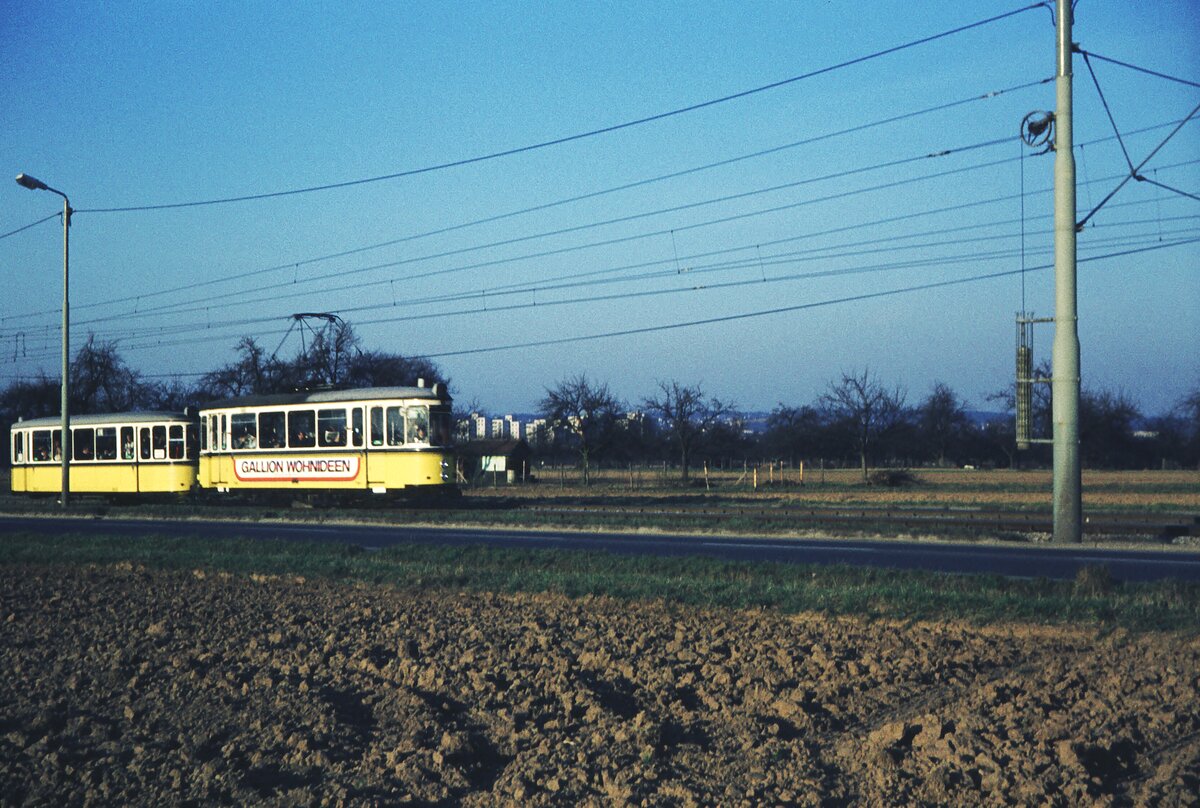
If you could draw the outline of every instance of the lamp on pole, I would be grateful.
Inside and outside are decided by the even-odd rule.
[[[64,201],[63,224],[63,295],[62,318],[61,425],[60,449],[61,453],[61,504],[64,509],[68,508],[69,490],[69,466],[71,450],[68,389],[69,369],[69,229],[72,210],[66,194],[29,175],[22,173],[17,175],[16,182],[23,187],[32,190],[45,190],[61,196]]]

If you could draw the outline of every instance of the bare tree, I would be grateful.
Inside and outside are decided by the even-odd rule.
[[[714,398],[707,399],[700,385],[687,386],[675,381],[657,383],[661,394],[643,400],[643,406],[650,412],[658,416],[679,451],[681,466],[681,480],[686,482],[689,478],[690,461],[694,450],[709,432],[722,420],[735,412],[734,406]]]
[[[607,385],[594,383],[587,379],[586,373],[562,380],[555,388],[546,390],[546,395],[539,404],[540,412],[554,428],[556,435],[564,433],[570,436],[581,459],[584,486],[590,484],[590,461],[593,455],[604,448],[616,433],[621,403],[611,394]]]
[[[198,387],[202,398],[213,399],[277,392],[281,390],[283,370],[281,364],[272,357],[268,357],[253,337],[246,336],[241,339],[235,349],[239,355],[232,363],[210,372],[200,379]]]
[[[850,429],[859,458],[864,482],[868,480],[867,473],[868,457],[878,440],[903,422],[905,393],[898,387],[891,391],[887,390],[867,368],[860,373],[843,373],[840,383],[830,383],[828,390],[819,400],[831,419],[842,422]]]
[[[956,444],[960,445],[970,423],[964,405],[952,388],[939,380],[925,399],[917,408],[917,423],[922,438],[933,451],[940,466],[945,466],[948,450]]]
[[[119,353],[115,342],[97,340],[93,333],[83,346],[78,349],[71,364],[71,410],[78,414],[105,412],[118,412],[145,408],[154,402],[155,388],[143,380],[139,372],[129,367]]]

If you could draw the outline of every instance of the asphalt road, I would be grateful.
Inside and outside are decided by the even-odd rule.
[[[476,528],[434,528],[391,526],[359,526],[116,519],[100,518],[0,517],[0,534],[20,531],[52,535],[67,533],[112,534],[131,536],[157,535],[343,542],[375,549],[404,543],[582,550],[666,556],[701,555],[735,561],[836,564],[1022,577],[1072,579],[1083,565],[1106,565],[1118,580],[1143,581],[1171,578],[1200,582],[1200,552],[1102,549],[1089,546],[1070,548],[1021,545],[991,545],[835,539],[795,539],[503,530]]]

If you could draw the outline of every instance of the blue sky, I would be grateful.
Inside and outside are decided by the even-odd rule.
[[[865,299],[870,294],[1022,268],[1026,309],[1044,316],[1053,311],[1050,235],[1052,157],[1021,150],[1014,136],[1025,113],[1054,107],[1054,44],[1050,13],[1040,8],[918,47],[663,120],[497,159],[334,190],[218,205],[130,213],[97,210],[256,195],[399,173],[535,144],[646,117],[794,77],[1023,7],[1020,3],[872,2],[852,15],[844,3],[147,4],[59,5],[5,2],[0,19],[0,163],[65,190],[77,210],[71,233],[73,342],[115,338],[129,363],[149,374],[200,372],[227,360],[243,334],[275,350],[296,311],[334,311],[355,325],[367,347],[437,357],[459,396],[495,411],[529,410],[559,378],[584,371],[634,403],[663,379],[694,383],[749,410],[809,402],[843,371],[867,367],[917,400],[942,379],[977,407],[1013,377],[1014,315],[1023,306],[1020,275]],[[1200,203],[1145,183],[1129,183],[1080,235],[1079,311],[1084,386],[1127,392],[1150,413],[1163,412],[1200,381],[1200,245],[1161,246],[1200,235]],[[55,219],[0,240],[0,378],[57,368],[61,256],[59,221]],[[1192,0],[1148,4],[1080,0],[1074,37],[1086,51],[1200,82],[1200,6]],[[1135,164],[1200,102],[1200,90],[1103,62],[1092,63]],[[1083,59],[1075,56],[1075,98],[1079,217],[1104,197],[1127,168]],[[1195,195],[1200,189],[1200,122],[1192,120],[1143,169],[1149,178]],[[59,198],[8,182],[0,186],[0,234],[55,213]],[[493,351],[481,349],[632,330],[640,334]],[[1048,358],[1053,327],[1041,326],[1034,358]],[[1160,249],[1091,261],[1082,259],[1147,247]],[[646,329],[705,320],[720,322],[656,331]],[[903,121],[836,133],[920,111]]]

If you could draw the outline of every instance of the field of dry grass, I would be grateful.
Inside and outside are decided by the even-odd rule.
[[[915,485],[894,488],[864,484],[858,469],[805,469],[802,482],[799,469],[761,466],[756,470],[714,471],[705,476],[703,469],[694,472],[689,485],[680,484],[678,470],[634,466],[630,469],[593,471],[591,487],[582,487],[578,469],[549,467],[540,470],[534,483],[488,486],[486,482],[469,490],[472,496],[544,497],[549,496],[591,497],[634,494],[645,497],[671,497],[686,493],[740,498],[749,497],[766,502],[796,505],[888,505],[918,507],[988,507],[1048,510],[1051,503],[1052,478],[1050,470],[1002,470],[934,469],[914,471]],[[1171,471],[1084,471],[1083,476],[1084,509],[1123,510],[1200,511],[1200,470]]]

